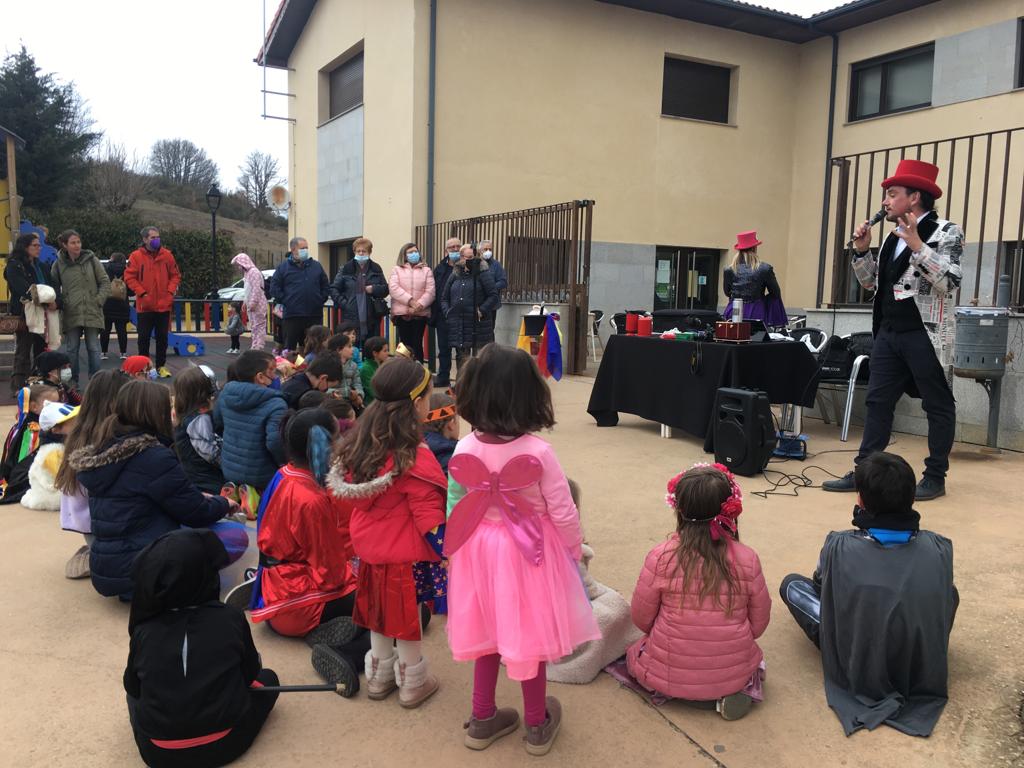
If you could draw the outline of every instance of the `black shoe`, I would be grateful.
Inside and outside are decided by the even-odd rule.
[[[915,494],[915,501],[925,501],[934,499],[945,495],[945,488],[944,481],[925,475],[916,487]]]
[[[430,607],[425,603],[421,603],[420,606],[421,627],[424,633],[429,625],[431,620],[432,613]]]
[[[329,620],[310,631],[305,637],[307,644],[311,646],[322,644],[337,646],[344,645],[352,640],[358,634],[359,630],[350,617],[344,616]]]
[[[840,478],[826,481],[822,484],[822,490],[830,492],[855,492],[854,472],[850,471]]]
[[[353,696],[358,692],[360,686],[358,674],[353,665],[347,657],[335,648],[325,644],[317,644],[312,648],[311,663],[314,669],[326,682],[337,685],[339,694],[347,699]]]

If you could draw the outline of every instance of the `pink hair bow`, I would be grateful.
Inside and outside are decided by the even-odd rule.
[[[490,508],[497,508],[505,527],[523,556],[534,565],[540,565],[543,559],[543,534],[533,505],[520,491],[538,482],[542,475],[542,465],[536,457],[523,454],[512,459],[498,472],[490,472],[479,458],[471,454],[458,454],[449,461],[449,474],[468,492],[455,506],[447,523],[443,554],[448,558],[466,542]]]

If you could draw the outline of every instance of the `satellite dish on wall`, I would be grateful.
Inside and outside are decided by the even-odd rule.
[[[275,185],[268,190],[266,202],[272,210],[280,212],[287,211],[290,207],[290,195],[287,187],[280,185]]]

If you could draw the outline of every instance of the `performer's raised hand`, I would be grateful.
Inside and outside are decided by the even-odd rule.
[[[899,225],[895,231],[895,234],[906,242],[907,246],[914,252],[920,251],[923,245],[917,230],[917,218],[914,213],[909,211],[905,214],[898,217]]]
[[[870,247],[872,238],[871,229],[871,225],[869,220],[864,220],[857,228],[854,233],[853,243],[857,252],[866,252]]]

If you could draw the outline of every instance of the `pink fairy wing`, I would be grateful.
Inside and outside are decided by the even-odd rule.
[[[538,458],[531,455],[519,455],[510,460],[499,472],[499,487],[500,491],[521,490],[540,481],[542,474],[542,466]]]
[[[491,477],[486,467],[479,458],[471,454],[458,454],[449,461],[449,474],[468,492],[454,507],[447,523],[443,552],[444,556],[449,557],[463,545],[479,524],[488,509],[491,496]]]

